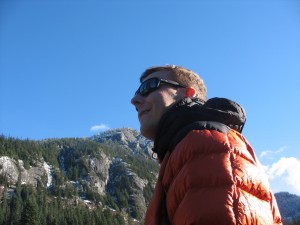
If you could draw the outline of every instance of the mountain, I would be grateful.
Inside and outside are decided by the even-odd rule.
[[[151,158],[152,154],[152,150],[151,150],[153,146],[151,141],[145,138],[141,135],[139,131],[133,130],[126,128],[122,128],[124,129],[114,129],[103,132],[97,135],[95,135],[89,138],[91,140],[101,143],[112,143],[117,144],[123,147],[133,154],[139,154],[145,157],[146,158]]]
[[[16,193],[17,183],[21,188],[30,187],[33,189],[44,189],[47,193],[47,202],[55,203],[56,198],[62,199],[63,208],[81,205],[91,208],[108,209],[112,215],[118,214],[122,217],[126,224],[131,223],[137,223],[143,218],[154,188],[157,177],[159,167],[157,162],[152,159],[151,149],[152,143],[141,136],[139,132],[127,128],[110,130],[88,138],[73,138],[51,139],[38,141],[22,140],[0,136],[0,199],[5,198],[5,193]]]
[[[295,195],[287,192],[278,192],[280,193],[275,193],[275,197],[278,203],[278,206],[282,217],[284,222],[289,223],[293,221],[298,221],[299,223],[297,224],[300,224],[300,196]]]
[[[36,224],[113,224],[141,224],[154,189],[155,183],[158,175],[159,165],[152,157],[152,142],[144,138],[138,131],[126,128],[106,131],[88,138],[72,138],[50,139],[35,141],[0,136],[0,225],[8,222],[15,224],[29,220],[31,225],[37,220]],[[284,222],[289,223],[300,218],[300,197],[286,193],[277,193],[275,194]],[[33,213],[37,214],[35,218],[27,217]]]

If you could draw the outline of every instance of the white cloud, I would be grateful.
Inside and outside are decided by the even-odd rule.
[[[286,146],[283,147],[276,151],[266,150],[267,151],[262,151],[260,155],[260,158],[267,157],[272,158],[273,155],[278,154],[282,152],[286,149]]]
[[[90,128],[90,131],[93,132],[97,132],[106,130],[110,129],[107,125],[103,124],[99,124],[101,125],[95,125]]]
[[[271,185],[276,183],[277,185],[276,189],[280,191],[288,191],[293,193],[300,194],[300,160],[294,157],[287,157],[289,158],[283,157],[285,158],[282,158],[278,161],[274,163],[269,167],[265,167],[270,179]],[[282,188],[279,186],[285,186],[285,188],[289,188],[291,190],[279,190]]]

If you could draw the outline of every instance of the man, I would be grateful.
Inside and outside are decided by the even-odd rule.
[[[140,77],[141,84],[130,102],[137,108],[141,134],[155,142],[153,150],[157,154],[160,165],[160,170],[153,197],[146,213],[145,224],[149,225],[168,224],[180,225],[203,224],[208,225],[219,224],[282,224],[276,201],[269,187],[267,179],[263,174],[259,163],[250,145],[240,133],[245,121],[245,114],[238,105],[234,104],[229,100],[216,98],[206,103],[206,88],[202,79],[192,71],[178,66],[160,66],[147,69]],[[222,107],[218,108],[221,99]]]

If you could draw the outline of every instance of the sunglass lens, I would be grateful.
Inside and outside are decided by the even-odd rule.
[[[142,95],[142,96],[146,96],[147,95],[153,91],[158,87],[158,79],[154,79],[156,78],[147,80],[143,83],[141,85],[136,93],[136,94],[138,93]]]

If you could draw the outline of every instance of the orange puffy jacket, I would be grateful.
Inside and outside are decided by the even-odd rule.
[[[282,224],[276,201],[268,185],[268,181],[258,162],[252,149],[242,135],[231,129],[227,135],[215,130],[194,130],[188,133],[187,136],[180,141],[172,152],[168,152],[162,161],[158,179],[152,200],[146,214],[145,224],[150,225],[165,224],[170,223],[176,225],[214,225],[231,224],[248,225],[261,224],[265,225],[278,224]]]
[[[240,133],[218,122],[203,122],[204,126],[200,129],[189,129],[172,149],[164,153],[162,158],[160,170],[153,197],[146,213],[145,224],[150,225],[172,224],[173,225],[221,225],[226,224],[249,225],[262,224],[260,225],[282,224],[276,201],[269,187],[268,179],[258,161],[252,148]],[[164,130],[165,125],[159,128],[164,132],[172,132],[172,127],[168,127]],[[179,119],[174,117],[173,123],[165,122],[168,126],[172,126]],[[168,118],[175,114],[170,111]],[[194,116],[190,115],[183,118],[191,118]],[[156,136],[160,137],[161,133]]]

